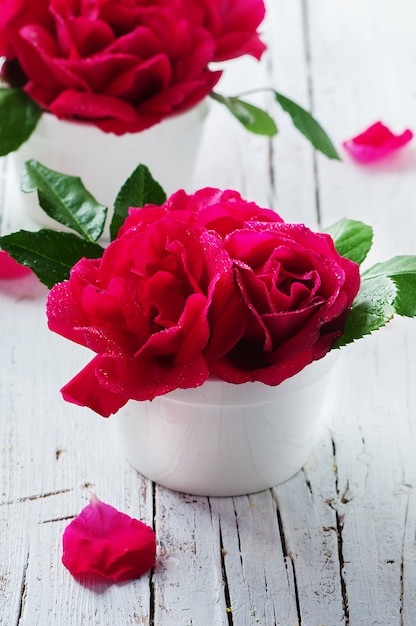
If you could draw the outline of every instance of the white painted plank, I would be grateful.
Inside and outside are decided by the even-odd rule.
[[[345,499],[336,506],[342,524],[341,533],[345,595],[351,624],[413,624],[416,619],[414,592],[416,588],[413,523],[408,515],[414,506],[415,460],[413,379],[414,371],[408,349],[416,339],[414,322],[407,324],[395,321],[385,331],[345,349],[343,383],[340,388],[339,409],[334,415],[333,432],[336,454],[338,492]],[[380,118],[398,133],[406,127],[415,128],[413,55],[415,43],[409,25],[416,23],[416,6],[407,2],[388,2],[376,7],[370,2],[309,3],[309,18],[311,30],[311,55],[315,107],[332,126],[339,142],[352,136]],[[325,225],[345,216],[366,221],[375,227],[374,249],[368,260],[377,261],[398,254],[415,252],[413,229],[408,227],[412,215],[416,181],[413,170],[415,155],[413,145],[386,163],[365,167],[357,165],[344,155],[344,163],[334,163],[318,158],[320,208]]]
[[[274,489],[276,501],[281,519],[286,551],[293,564],[295,586],[301,624],[347,624],[347,616],[345,612],[339,555],[339,529],[333,502],[337,499],[334,471],[332,461],[332,449],[330,437],[326,436],[322,440],[311,460],[311,465],[307,464],[304,471],[299,473],[290,481]]]
[[[343,385],[340,389],[339,408],[333,424],[339,492],[344,495],[344,504],[339,512],[343,518],[342,541],[346,590],[352,623],[366,624],[370,618],[376,623],[400,624],[403,605],[402,573],[405,558],[409,568],[409,583],[412,575],[413,589],[416,582],[414,575],[414,555],[404,550],[405,530],[409,523],[408,512],[414,498],[413,489],[415,478],[415,442],[410,436],[406,388],[409,383],[405,364],[398,358],[404,337],[401,333],[400,323],[393,322],[388,330],[371,339],[372,344],[355,346],[354,354],[345,354],[346,376],[352,385],[362,390],[361,394],[346,398],[348,391]],[[355,364],[355,371],[352,375],[351,363]],[[410,539],[407,534],[406,540],[408,548]]]
[[[203,141],[196,165],[193,182],[193,190],[207,186],[238,190],[245,199],[256,202],[261,206],[270,206],[272,202],[272,191],[269,173],[269,148],[270,140],[266,137],[250,134],[233,117],[225,107],[211,100],[209,115],[205,126]],[[219,93],[226,96],[240,95],[247,90],[259,88],[269,84],[267,65],[250,58],[242,58],[218,66],[224,69],[224,73],[215,90]],[[269,95],[263,92],[243,98],[263,108],[267,108],[269,103]]]
[[[2,552],[2,579],[8,583],[0,597],[3,616],[9,616],[6,623],[31,626],[49,624],[73,624],[120,626],[149,623],[151,610],[149,575],[126,584],[105,586],[90,589],[77,583],[61,563],[62,551],[61,541],[64,528],[88,501],[88,494],[85,489],[77,492],[32,497],[22,502],[4,506],[0,510],[7,515],[8,537],[13,539],[8,543],[6,553]],[[147,514],[151,513],[151,489],[146,493],[137,474],[131,471],[124,482],[122,472],[117,477],[118,488],[112,486],[111,493],[121,495],[122,504],[115,503],[120,509],[146,522],[151,522],[143,509],[147,503]],[[113,499],[106,494],[101,497],[107,501]],[[102,490],[105,494],[108,484]]]
[[[333,3],[329,0],[308,3],[311,37],[311,64],[313,76],[314,104],[316,112],[329,126],[338,145],[380,119],[395,132],[401,132],[406,128],[416,129],[415,84],[413,62],[416,52],[416,42],[413,34],[416,23],[416,5],[407,1],[375,3],[371,0]],[[390,160],[366,166],[355,164],[341,147],[342,163],[332,162],[318,156],[319,193],[323,224],[328,225],[341,217],[361,219],[372,224],[376,231],[373,258],[395,254],[400,249],[401,253],[415,253],[413,230],[406,227],[413,204],[416,188],[414,172],[416,157],[414,141]]]
[[[415,620],[416,612],[416,543],[415,539],[416,535],[416,501],[414,485],[408,485],[408,499],[405,507],[403,540],[402,545],[402,569],[401,573],[402,579],[402,585],[401,596],[403,624],[411,624]]]
[[[37,524],[32,527],[28,569],[26,579],[27,595],[25,599],[21,623],[26,626],[49,624],[69,624],[74,623],[87,626],[132,626],[138,624],[149,624],[150,614],[150,600],[149,579],[147,575],[126,584],[104,586],[92,590],[78,584],[63,567],[61,563],[61,535],[67,522],[59,522]]]
[[[77,349],[47,331],[44,310],[44,291],[26,279],[15,283],[3,283],[3,287],[11,288],[16,293],[1,294],[0,316],[3,331],[15,339],[10,346],[10,352],[2,351],[2,376],[0,400],[2,459],[2,518],[7,550],[3,550],[0,567],[2,579],[9,582],[1,598],[10,613],[10,624],[16,623],[21,610],[20,624],[70,624],[76,614],[76,623],[95,624],[126,624],[147,623],[150,610],[150,588],[145,578],[130,585],[106,590],[105,596],[79,586],[61,564],[61,537],[64,527],[88,502],[90,490],[95,492],[101,499],[152,525],[152,491],[149,481],[140,477],[124,460],[109,423],[88,411],[79,410],[63,402],[59,394],[59,386],[79,368],[86,355],[84,350]],[[15,308],[13,316],[5,316],[5,305],[13,302]],[[25,579],[25,596],[20,609],[19,597],[24,575]],[[51,357],[57,367],[50,368]],[[12,609],[16,618],[12,619]]]
[[[269,491],[245,497],[219,499],[211,498],[212,511],[219,523],[223,552],[224,570],[228,589],[229,607],[234,624],[247,626],[251,624],[296,624],[298,619],[292,567],[284,552],[281,541],[279,522],[274,501]]]
[[[29,542],[27,531],[27,517],[24,506],[17,507],[12,505],[8,506],[2,505],[0,509],[0,537],[1,545],[0,568],[0,613],[3,624],[17,625],[20,618],[24,592],[24,583],[28,564]],[[2,454],[4,449],[2,445]]]
[[[174,626],[195,626],[206,624],[225,626],[229,623],[226,609],[225,590],[221,567],[221,549],[218,528],[218,522],[211,513],[208,499],[175,493],[161,487],[156,487],[156,530],[161,546],[161,556],[154,578],[155,624],[164,624]]]
[[[289,116],[276,104],[271,110],[278,124],[279,134],[273,139],[271,147],[271,168],[274,192],[274,207],[284,220],[290,222],[303,222],[313,229],[317,225],[316,192],[313,151],[309,143],[294,126]],[[286,2],[279,0],[274,1],[270,0],[267,4],[267,42],[268,46],[267,61],[269,69],[269,85],[284,95],[290,98],[309,111],[311,106],[308,77],[307,56],[304,27],[303,4],[301,0]]]

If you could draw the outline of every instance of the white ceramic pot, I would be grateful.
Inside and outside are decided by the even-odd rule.
[[[156,125],[142,132],[117,136],[111,133],[104,133],[96,127],[87,123],[60,120],[51,114],[44,112],[31,138],[9,157],[13,185],[19,190],[23,165],[26,160],[33,159],[56,171],[80,177],[86,187],[98,201],[111,209],[119,189],[140,162],[146,165],[154,177],[162,186],[168,195],[181,188],[187,189],[190,185],[202,135],[204,122],[208,112],[208,104],[206,99],[188,111],[168,118]],[[39,207],[36,194],[19,193],[19,206],[38,225],[49,227],[57,225]]]
[[[253,493],[272,487],[289,479],[305,464],[317,439],[325,397],[334,363],[333,353],[321,360],[313,363],[297,375],[276,387],[270,387],[261,383],[249,383],[235,385],[211,379],[197,389],[178,390],[156,398],[151,402],[129,403],[117,414],[116,419],[121,442],[126,458],[141,474],[166,487],[189,494],[209,496],[232,496]]]

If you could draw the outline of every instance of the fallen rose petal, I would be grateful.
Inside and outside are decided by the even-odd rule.
[[[18,263],[5,251],[0,251],[0,279],[12,279],[21,278],[30,274],[31,272],[30,268],[27,267]]]
[[[154,566],[155,562],[156,543],[155,534],[151,527],[119,511],[113,507],[100,501],[94,494],[90,502],[72,522],[66,528],[63,535],[63,551],[62,562],[74,577],[80,580],[92,578],[102,578],[115,582],[120,582],[138,578]]]
[[[360,162],[365,163],[371,163],[387,156],[409,143],[413,137],[413,132],[407,128],[401,135],[396,135],[380,121],[375,123],[363,132],[351,139],[346,141],[342,144],[351,157]]]

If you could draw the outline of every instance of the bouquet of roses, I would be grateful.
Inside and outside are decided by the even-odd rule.
[[[211,69],[211,64],[234,59],[246,54],[260,60],[266,47],[259,37],[258,28],[264,18],[265,8],[262,0],[160,0],[152,2],[141,0],[95,0],[75,2],[68,0],[2,0],[0,18],[0,56],[3,60],[0,76],[8,85],[0,89],[0,155],[5,155],[15,150],[31,136],[42,113],[48,112],[62,119],[85,121],[105,131],[120,134],[142,131],[172,115],[189,109],[209,95],[222,104],[250,131],[270,136],[277,134],[276,124],[266,112],[236,96],[226,97],[212,91],[223,73],[220,69]],[[280,93],[272,90],[277,102],[292,118],[295,125],[315,146],[330,158],[338,158],[337,152],[323,129],[307,111]]]
[[[203,188],[191,196],[180,190],[168,198],[144,165],[138,166],[116,197],[110,230],[113,239],[105,249],[97,243],[106,220],[106,208],[98,206],[79,180],[50,170],[31,160],[25,166],[23,186],[26,191],[37,190],[41,206],[50,215],[78,233],[44,229],[38,232],[20,231],[0,238],[0,246],[19,262],[29,266],[50,289],[47,307],[48,325],[53,331],[96,352],[94,359],[62,389],[65,400],[89,407],[105,417],[115,412],[129,400],[149,400],[175,389],[198,387],[211,375],[233,384],[255,381],[276,386],[334,348],[343,346],[385,325],[395,315],[416,316],[416,256],[399,256],[359,272],[372,243],[372,228],[358,221],[342,220],[324,233],[313,232],[304,225],[285,223],[277,213],[242,199],[237,191]]]

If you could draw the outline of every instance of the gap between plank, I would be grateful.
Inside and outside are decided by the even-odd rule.
[[[314,88],[312,74],[312,59],[310,37],[310,24],[309,15],[308,0],[301,0],[303,35],[305,54],[305,60],[309,108],[312,115],[314,114]],[[316,150],[313,150],[313,169],[315,188],[315,200],[317,223],[320,230],[322,227],[322,219],[320,201],[320,195],[318,181],[318,167]]]
[[[20,601],[17,619],[16,626],[19,626],[23,617],[27,594],[27,572],[29,564],[29,556],[30,550],[28,550],[25,561],[24,566],[21,586],[20,591]]]
[[[290,564],[293,577],[293,583],[297,617],[297,626],[302,626],[301,610],[300,605],[299,591],[296,576],[296,569],[293,557],[288,551],[286,539],[284,532],[284,528],[277,495],[275,490],[271,489],[272,497],[275,504],[277,521],[280,537],[286,570]]]

